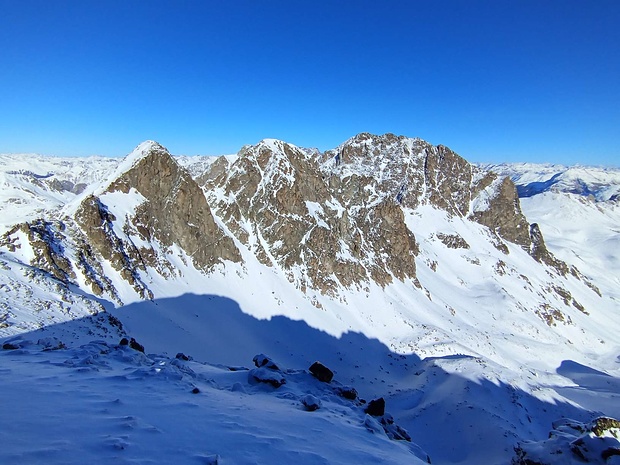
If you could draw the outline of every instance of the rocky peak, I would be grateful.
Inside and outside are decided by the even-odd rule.
[[[350,139],[336,149],[325,152],[321,160],[321,168],[325,176],[329,177],[331,186],[357,204],[365,198],[370,202],[394,201],[405,208],[415,209],[422,205],[431,205],[452,215],[471,219],[489,228],[492,234],[499,236],[496,245],[502,250],[509,251],[499,238],[519,245],[529,252],[533,250],[528,223],[521,211],[516,188],[510,179],[478,169],[450,149],[442,145],[434,146],[421,139],[387,134],[380,136],[363,133]]]
[[[186,170],[179,166],[166,149],[156,142],[148,141],[138,146],[121,164],[115,175],[96,196],[90,196],[83,200],[76,212],[75,218],[95,252],[111,262],[113,266],[140,294],[144,295],[145,284],[140,281],[140,274],[151,267],[163,274],[174,272],[173,266],[167,261],[165,252],[177,244],[191,259],[196,268],[207,271],[224,260],[239,262],[241,258],[238,250],[231,239],[216,224],[203,192]]]
[[[121,175],[108,186],[106,193],[118,191],[128,195],[133,188],[145,199],[137,208],[131,222],[141,239],[148,241],[154,236],[165,248],[177,244],[191,257],[198,268],[206,270],[223,260],[240,261],[240,255],[233,243],[216,224],[203,192],[186,170],[179,166],[167,150],[155,142],[149,141],[140,145],[132,154],[139,154],[132,160],[132,168]]]
[[[415,240],[406,228],[402,211],[387,202],[369,202],[364,198],[354,205],[345,193],[336,191],[321,170],[316,154],[280,141],[265,140],[254,146],[244,147],[230,169],[214,179],[206,188],[218,214],[237,238],[249,247],[264,264],[285,269],[290,280],[304,290],[309,287],[328,293],[334,292],[340,286],[352,286],[373,280],[381,284],[389,283],[394,276],[400,279],[415,278],[414,252]]]

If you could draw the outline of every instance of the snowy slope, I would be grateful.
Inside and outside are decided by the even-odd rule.
[[[119,163],[119,159],[99,157],[75,158],[48,157],[34,154],[0,154],[0,234],[18,222],[31,220],[40,216],[53,216],[67,203],[88,186],[100,181],[110,174]]]
[[[426,463],[426,456],[414,443],[391,440],[387,434],[396,426],[380,424],[381,418],[365,414],[363,405],[358,401],[345,399],[339,395],[337,386],[320,382],[302,368],[281,371],[287,383],[278,389],[256,381],[255,370],[239,367],[233,371],[227,367],[153,354],[146,355],[128,347],[99,341],[69,349],[62,348],[45,352],[45,341],[34,344],[16,340],[11,343],[19,349],[0,351],[3,381],[0,385],[0,396],[5,399],[16,398],[15,402],[6,403],[0,411],[0,418],[4,426],[0,434],[0,462],[26,464],[46,462],[67,464],[152,463],[253,464],[259,463],[340,464],[354,463],[419,464]],[[308,411],[303,404],[309,400],[321,404],[317,411]]]
[[[620,168],[583,166],[578,165],[569,167],[561,165],[522,163],[512,164],[492,164],[480,165],[483,169],[495,172],[504,176],[509,176],[518,186],[520,197],[530,197],[547,191],[571,193],[586,196],[592,195],[596,200],[601,201],[620,198]]]
[[[302,370],[318,359],[334,370],[338,381],[355,387],[365,399],[385,396],[389,411],[436,463],[507,464],[518,440],[544,440],[552,422],[564,416],[585,422],[600,414],[620,417],[618,383],[620,377],[617,246],[619,220],[616,210],[573,196],[548,193],[523,199],[522,205],[529,222],[538,222],[551,252],[583,273],[565,273],[537,261],[522,246],[501,240],[487,227],[467,216],[490,207],[498,179],[473,200],[454,197],[449,205],[470,205],[464,213],[433,203],[432,181],[425,181],[422,196],[409,184],[409,199],[402,204],[402,219],[416,239],[415,279],[393,279],[385,285],[368,281],[327,294],[316,288],[299,288],[302,267],[289,268],[271,252],[283,245],[270,241],[244,217],[240,223],[247,238],[232,230],[227,206],[239,201],[220,188],[209,191],[207,185],[223,172],[234,186],[233,172],[244,173],[238,166],[243,155],[214,159],[176,159],[197,178],[204,177],[216,225],[234,242],[242,260],[224,261],[205,273],[182,248],[132,232],[131,218],[148,199],[134,190],[109,192],[110,183],[143,160],[152,144],[142,144],[124,162],[116,161],[97,171],[98,183],[91,183],[82,193],[49,200],[48,190],[36,191],[46,206],[25,211],[29,220],[60,210],[70,218],[88,193],[97,194],[111,219],[110,228],[119,239],[166,261],[145,262],[133,270],[135,279],[153,294],[150,300],[130,285],[110,260],[99,258],[99,265],[115,294],[93,295],[83,268],[74,267],[76,276],[69,287],[31,264],[37,253],[26,233],[18,231],[0,249],[3,308],[0,335],[37,342],[42,337],[57,336],[71,352],[44,352],[26,343],[26,352],[1,353],[16,384],[32,380],[33,397],[45,401],[47,394],[32,369],[20,366],[18,359],[55,364],[54,358],[73,357],[84,358],[98,347],[105,362],[98,370],[80,370],[91,374],[83,383],[100,393],[109,388],[119,400],[128,393],[123,381],[115,384],[118,372],[152,372],[155,365],[181,351],[193,356],[192,370],[199,373],[207,363],[245,367],[255,354],[265,352],[290,369]],[[298,418],[288,409],[291,402],[298,407],[301,393],[323,394],[301,381],[284,397],[290,404],[247,385],[248,397],[239,401],[220,385],[232,386],[235,375],[211,366],[209,373],[219,387],[211,395],[220,401],[217,409],[193,400],[195,412],[180,422],[187,439],[171,435],[149,453],[150,438],[111,431],[109,449],[132,451],[128,459],[170,457],[169,444],[179,441],[185,458],[221,456],[222,463],[243,463],[253,450],[260,459],[274,449],[287,462],[296,450],[301,463],[351,463],[337,449],[322,450],[313,455],[299,443],[301,437],[284,433],[288,427],[316,430],[318,445],[330,443],[322,434],[334,427],[354,449],[365,453],[357,461],[372,463],[373,452],[361,444],[367,441],[363,415],[357,410],[346,411],[343,424],[330,416],[319,424],[306,424],[308,411]],[[365,203],[345,205],[333,197],[326,203],[300,201],[309,216],[291,213],[297,222],[328,231],[336,217],[382,204],[389,196],[381,189],[402,186],[402,176],[425,171],[386,157],[385,147],[374,155],[384,162],[374,171],[364,164],[339,166],[340,183],[359,175],[366,187],[357,191]],[[206,381],[183,373],[184,380],[150,386],[139,377],[137,393],[126,398],[138,414],[122,411],[160,429],[187,393],[188,384]],[[197,448],[194,444],[203,432],[219,431],[219,423],[207,421],[199,430],[194,425],[200,418],[213,416],[240,425],[256,437],[265,413],[275,416],[266,442],[247,439],[247,447],[228,455],[216,447]],[[307,151],[296,161],[282,142],[267,140],[260,145],[276,153],[270,164],[256,165],[271,182],[261,184],[262,202],[276,196],[273,185],[292,186],[301,175],[290,166],[322,155]],[[133,366],[113,346],[83,346],[88,339],[103,339],[114,345],[124,333],[136,338],[153,355]],[[79,260],[80,228],[69,224],[56,232],[69,263]],[[399,464],[411,449],[389,443],[379,434],[384,459]],[[139,393],[149,389],[159,392],[162,419],[151,413],[155,405]],[[70,447],[57,438],[47,443],[62,463]],[[21,419],[21,435],[34,420],[35,411],[17,402],[14,408],[30,412]],[[49,374],[60,387],[73,377],[70,369]],[[88,396],[77,396],[76,413],[93,411]],[[106,445],[76,444],[108,458]],[[28,447],[23,443],[6,456],[25,459]],[[52,424],[62,418],[60,409],[48,408]],[[94,312],[105,329],[89,330]],[[368,256],[365,263],[387,263],[388,257]],[[238,440],[231,435],[216,436],[224,446]],[[6,207],[10,218],[22,219],[11,205]],[[257,249],[272,253],[267,261],[258,257]],[[242,420],[232,412],[250,410]],[[410,139],[411,152],[421,142]],[[30,437],[35,439],[43,433],[34,429]],[[474,175],[474,186],[484,175]]]

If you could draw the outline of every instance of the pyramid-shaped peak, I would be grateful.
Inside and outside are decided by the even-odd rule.
[[[260,141],[255,147],[260,150],[262,149],[266,149],[273,152],[284,152],[288,149],[296,150],[302,152],[302,150],[298,147],[293,144],[277,139],[268,138]]]
[[[162,155],[167,155],[172,161],[172,158],[168,150],[163,146],[157,142],[152,140],[148,140],[139,144],[133,151],[128,154],[118,166],[114,173],[110,176],[109,180],[110,182],[116,179],[133,168],[144,159],[149,156],[157,154]]]
[[[169,151],[163,146],[157,142],[152,140],[148,140],[141,143],[130,153],[129,153],[125,159],[127,161],[135,162],[147,156],[153,152],[164,152],[169,154]]]

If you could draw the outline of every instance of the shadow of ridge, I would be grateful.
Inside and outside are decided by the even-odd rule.
[[[198,360],[227,365],[251,365],[253,356],[263,352],[285,367],[296,368],[307,368],[315,361],[319,360],[337,373],[351,367],[355,370],[370,366],[380,367],[397,358],[403,363],[413,367],[420,363],[420,358],[414,355],[402,356],[395,354],[381,342],[356,332],[346,332],[339,338],[312,327],[302,320],[293,320],[285,316],[274,316],[268,319],[259,319],[243,312],[236,300],[217,295],[184,294],[178,297],[131,304],[112,310],[112,314],[122,321],[126,330],[150,351],[172,354],[183,352]]]
[[[611,375],[571,360],[564,360],[561,364],[556,371],[559,374],[572,380],[579,385],[579,381],[585,377],[594,376],[611,377]]]
[[[165,353],[172,357],[180,351],[202,362],[232,366],[252,366],[253,355],[264,352],[284,368],[307,369],[314,361],[319,360],[334,371],[336,381],[356,388],[364,398],[386,397],[388,411],[394,415],[398,423],[407,429],[415,442],[428,452],[435,464],[460,462],[467,463],[490,463],[489,456],[498,457],[497,463],[508,463],[513,454],[512,448],[518,440],[545,440],[552,421],[566,416],[583,422],[592,419],[593,414],[567,403],[547,403],[526,392],[504,383],[495,384],[484,379],[476,382],[459,375],[447,372],[436,364],[436,359],[450,362],[475,361],[473,357],[456,355],[423,360],[414,354],[406,355],[396,354],[380,341],[356,332],[345,333],[338,339],[301,321],[279,316],[261,320],[243,312],[235,300],[222,296],[186,294],[178,297],[139,302],[108,311],[121,322],[127,334],[145,346],[146,353]],[[115,326],[105,321],[108,315],[101,314],[51,326],[18,336],[23,339],[37,340],[49,336],[56,336],[68,345],[80,345],[97,338],[116,343],[121,334]],[[93,326],[98,319],[100,326]]]

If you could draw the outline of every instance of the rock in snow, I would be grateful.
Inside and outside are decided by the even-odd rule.
[[[319,362],[317,361],[310,366],[309,370],[318,380],[326,383],[330,383],[333,377],[333,372],[328,368]]]
[[[385,401],[382,397],[377,399],[371,400],[368,404],[365,410],[366,413],[372,416],[379,417],[383,416],[385,413]]]

